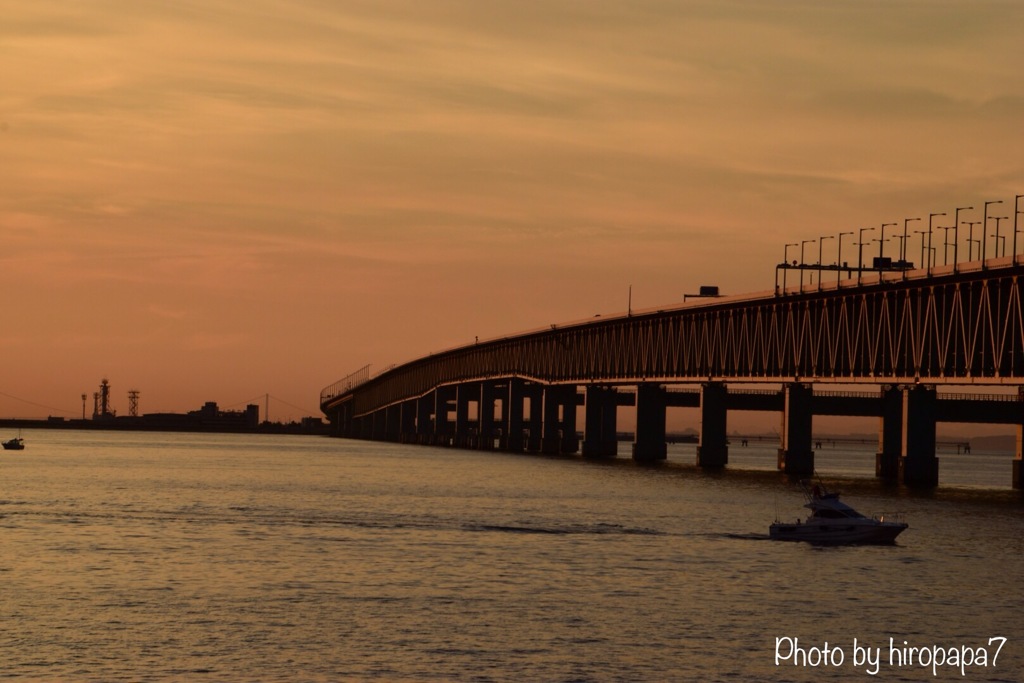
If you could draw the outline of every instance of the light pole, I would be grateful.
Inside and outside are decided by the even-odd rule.
[[[954,226],[938,226],[938,229],[944,230],[944,240],[943,244],[944,248],[944,266],[948,264],[948,247],[953,245],[948,240],[948,235],[949,231],[954,229]]]
[[[959,239],[958,235],[959,213],[962,210],[973,210],[973,207],[961,207],[956,209],[955,214],[954,227],[955,225],[954,236],[954,275],[957,271],[958,265],[958,245]]]
[[[921,236],[921,255],[920,266],[924,266],[925,262],[925,236],[929,234],[929,231],[923,230],[918,231],[914,231],[914,234],[917,234]]]
[[[981,251],[982,269],[985,269],[985,260],[987,253],[985,240],[987,229],[987,221],[988,219],[987,212],[989,204],[999,204],[1003,203],[1003,200],[994,200],[990,201],[986,201],[984,205],[984,212],[982,234],[982,242]]]
[[[889,226],[896,226],[898,223],[885,223],[881,225],[881,235],[878,241],[880,245],[879,258],[883,258],[883,246],[885,241],[887,241],[885,238],[885,228]]]
[[[824,240],[829,239],[833,239],[835,236],[823,236],[818,238],[819,248],[818,273],[818,290],[821,291],[821,282],[822,278],[821,274],[822,262],[822,245]]]
[[[1024,197],[1024,195],[1015,195],[1015,202],[1014,224],[1013,247],[1013,262],[1016,266],[1016,259],[1017,251],[1016,247],[1017,241],[1017,216],[1022,213],[1018,207],[1020,198]]]
[[[932,237],[932,229],[933,231],[932,222],[934,217],[939,216],[946,216],[945,212],[940,213],[933,213],[929,214],[928,244],[929,252],[929,259],[926,274],[930,276],[931,265],[930,261]],[[955,271],[956,253],[956,247],[954,247],[954,269]],[[924,260],[924,250],[922,247],[922,260]]]
[[[973,237],[973,232],[974,226],[980,224],[980,221],[965,221],[960,223],[962,224],[969,225],[969,240],[968,238],[969,251],[968,260],[969,262],[973,260],[973,247],[970,246],[975,241]]]
[[[795,243],[786,243],[784,249],[784,258],[783,281],[783,294],[785,294],[786,288],[786,283],[789,266],[788,255],[788,251],[789,247],[793,247],[798,245]]]
[[[999,258],[999,240],[1003,239],[1003,254],[1005,257],[1005,237],[1000,237],[1000,221],[1008,219],[1008,216],[992,217],[992,218],[996,223],[994,236],[996,245],[995,250],[995,257]]]
[[[906,260],[906,251],[908,235],[908,226],[909,222],[914,221],[919,221],[922,219],[919,217],[917,218],[906,218],[904,222],[904,226],[903,241],[901,244],[901,252],[900,259],[905,262]],[[904,271],[906,270],[904,267]]]
[[[805,263],[804,258],[804,248],[807,243],[811,243],[817,241],[813,239],[808,240],[803,240],[801,243],[800,270],[800,291],[803,292],[803,268]]]
[[[844,235],[851,235],[854,233],[851,231],[847,232],[840,232],[838,236],[838,244],[837,265],[842,268],[843,264],[841,257],[842,247],[842,239]],[[839,282],[841,279],[841,271],[837,271],[837,290],[839,287]]]
[[[858,256],[858,285],[861,285],[863,266],[863,235],[865,231],[871,231],[876,228],[863,228],[859,229]]]

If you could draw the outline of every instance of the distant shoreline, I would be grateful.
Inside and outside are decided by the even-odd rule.
[[[0,429],[41,429],[126,431],[197,433],[291,434],[314,435],[328,435],[330,425],[322,422],[318,424],[315,419],[299,422],[283,423],[265,422],[252,426],[233,424],[171,423],[163,421],[155,422],[144,417],[120,417],[110,420],[93,420],[53,418],[41,419],[0,419]]]

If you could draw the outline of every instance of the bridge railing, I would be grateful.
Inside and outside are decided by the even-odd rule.
[[[358,370],[333,383],[322,390],[320,400],[322,406],[332,399],[347,392],[371,379],[369,371],[371,365],[367,364]]]

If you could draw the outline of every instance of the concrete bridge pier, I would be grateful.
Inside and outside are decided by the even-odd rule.
[[[728,461],[727,428],[727,405],[728,395],[726,383],[718,382],[709,382],[702,385],[700,397],[701,419],[700,441],[697,447],[696,464],[701,467],[715,469],[724,467]]]
[[[403,443],[416,443],[417,438],[416,427],[416,422],[418,410],[418,401],[415,399],[410,399],[400,403],[400,429],[399,440]]]
[[[372,425],[370,438],[373,440],[382,441],[387,439],[387,412],[386,408],[376,409],[372,414],[371,423]]]
[[[372,418],[372,414],[356,416],[352,418],[353,432],[353,437],[366,440],[372,439],[372,429],[373,423]]]
[[[478,414],[479,432],[478,448],[484,450],[493,450],[495,447],[496,429],[500,426],[502,436],[506,431],[508,395],[506,384],[494,381],[484,381],[481,386],[480,407]],[[496,421],[495,417],[500,404],[500,416]]]
[[[541,450],[544,454],[564,454],[575,453],[578,449],[578,443],[576,435],[576,385],[549,385],[544,388],[543,397],[544,406],[543,435]]]
[[[876,455],[876,477],[891,482],[898,482],[900,478],[903,430],[903,404],[904,398],[902,389],[897,386],[889,386],[882,389],[881,398],[881,413],[879,431],[879,449]]]
[[[902,468],[903,483],[908,486],[923,487],[934,487],[938,485],[938,473],[939,463],[936,454],[936,411],[937,393],[934,387],[918,385],[904,391],[903,449]]]
[[[384,409],[385,415],[385,440],[398,443],[401,439],[402,417],[402,406],[399,402],[391,405]]]
[[[435,430],[433,413],[435,408],[436,401],[435,392],[431,392],[416,399],[416,419],[415,442],[422,445],[431,444]]]
[[[612,387],[605,387],[597,385],[587,385],[586,390],[584,440],[582,446],[583,457],[592,459],[615,457],[617,453],[617,391]]]
[[[435,422],[432,443],[436,445],[447,446],[451,445],[455,432],[455,422],[452,418],[452,413],[456,412],[457,387],[453,385],[438,387],[435,391]]]
[[[480,431],[479,426],[479,418],[481,411],[481,382],[472,382],[457,385],[457,401],[454,446],[461,448],[476,448]],[[476,417],[470,418],[470,406],[476,406]]]
[[[342,404],[333,415],[333,419],[330,419],[331,429],[331,435],[337,437],[354,437],[355,433],[352,414],[351,400]]]
[[[784,409],[782,423],[782,444],[778,452],[778,469],[788,474],[798,476],[810,476],[814,470],[814,454],[812,449],[813,391],[810,385],[798,383],[790,383],[784,386]]]
[[[542,439],[544,419],[544,385],[537,383],[531,383],[525,386],[525,398],[529,400],[528,421],[528,435],[526,441],[526,451],[533,453],[539,453],[542,449]]]
[[[520,378],[511,378],[507,385],[507,408],[505,412],[506,422],[503,429],[500,447],[504,450],[521,453],[525,450],[524,418],[525,381]]]
[[[637,388],[636,409],[636,424],[635,439],[632,449],[632,456],[635,461],[645,463],[662,461],[667,458],[666,425],[667,392],[663,386],[656,384],[639,384]]]

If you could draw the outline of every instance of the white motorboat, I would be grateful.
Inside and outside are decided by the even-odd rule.
[[[792,523],[776,521],[768,527],[771,540],[802,541],[817,544],[891,544],[900,533],[909,527],[899,514],[867,517],[840,501],[838,492],[827,492],[821,483],[810,486],[804,481],[804,486],[807,502],[804,506],[812,511],[805,521],[798,520]]]

